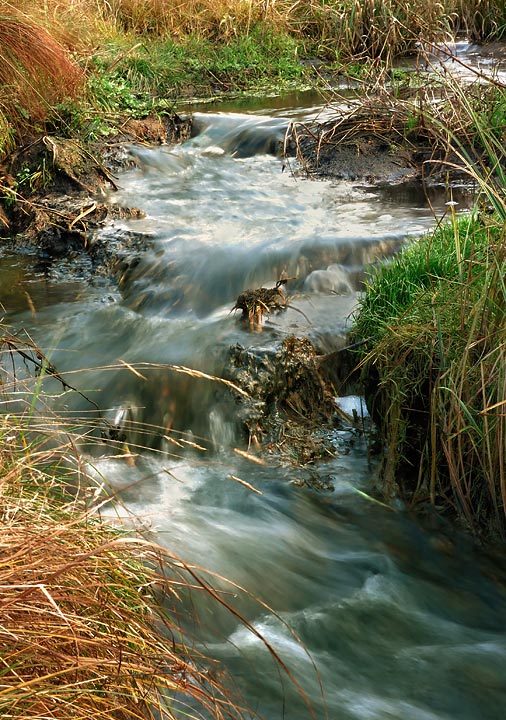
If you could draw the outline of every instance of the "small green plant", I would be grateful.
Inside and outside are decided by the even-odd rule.
[[[46,159],[43,158],[40,165],[35,169],[25,166],[17,173],[13,186],[13,190],[23,190],[27,188],[32,192],[36,190],[40,190],[47,186],[51,179],[51,174],[47,166]]]

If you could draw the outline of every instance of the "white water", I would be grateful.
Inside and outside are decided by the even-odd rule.
[[[318,720],[502,720],[506,703],[506,588],[503,564],[479,554],[470,543],[439,523],[424,528],[400,508],[387,509],[365,498],[373,477],[364,440],[357,436],[350,450],[314,467],[257,466],[232,451],[245,446],[234,400],[211,383],[174,374],[164,365],[175,362],[220,375],[230,346],[238,342],[259,352],[275,346],[286,333],[304,330],[327,352],[341,342],[365,264],[394,250],[434,222],[423,202],[401,194],[390,199],[347,183],[313,182],[294,177],[277,158],[259,152],[260,141],[283,134],[284,119],[212,114],[198,117],[202,133],[178,148],[131,148],[140,165],[122,176],[114,201],[140,206],[148,213],[145,220],[118,223],[112,231],[149,233],[153,245],[117,293],[101,283],[69,282],[64,288],[27,269],[19,273],[18,291],[1,286],[8,319],[26,328],[49,353],[60,372],[83,371],[67,377],[106,409],[111,422],[132,421],[165,427],[168,435],[206,444],[207,451],[185,450],[161,438],[160,432],[131,433],[129,441],[149,446],[132,463],[107,446],[90,447],[90,462],[141,526],[182,557],[227,577],[270,606],[279,616],[272,615],[252,597],[236,592],[235,605],[280,653],[306,692]],[[198,635],[213,656],[223,660],[251,706],[269,720],[302,720],[311,716],[305,702],[269,658],[266,648],[233,617],[195,596],[202,615]],[[310,316],[310,324],[294,311],[268,320],[264,332],[251,335],[229,312],[238,293],[249,286],[273,284],[282,269],[296,276],[293,304]],[[84,400],[68,393],[56,405],[78,414],[89,409]],[[313,472],[328,483],[328,491],[318,493],[298,486]],[[22,310],[25,289],[36,300],[37,318]],[[144,380],[117,362],[162,364],[141,369]],[[335,431],[334,442],[342,449],[351,432]],[[249,481],[262,495],[255,494],[229,476]],[[249,157],[242,144],[245,138],[256,154]],[[85,370],[111,364],[113,370]]]

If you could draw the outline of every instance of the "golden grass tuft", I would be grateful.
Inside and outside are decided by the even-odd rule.
[[[268,7],[274,4],[253,0],[189,0],[183,3],[179,0],[111,0],[102,10],[103,21],[112,21],[119,29],[147,35],[170,36],[177,38],[191,35],[219,39],[225,39],[249,32],[250,28],[258,22],[267,20],[271,14]]]
[[[11,416],[0,419],[0,648],[0,717],[22,719],[47,718],[99,718],[121,720],[171,719],[186,714],[190,717],[240,718],[241,712],[223,691],[209,665],[194,648],[187,649],[177,620],[181,607],[179,592],[191,582],[198,586],[194,572],[168,552],[139,537],[117,531],[86,510],[84,500],[73,498],[64,491],[65,480],[76,476],[67,469],[70,447],[50,448],[49,444],[29,445],[22,425],[17,425]]]
[[[0,83],[2,87],[2,96],[0,102],[0,115],[5,121],[0,124],[10,128],[10,136],[14,135],[22,128],[44,121],[53,105],[69,97],[76,97],[84,81],[84,76],[78,65],[73,62],[68,49],[42,25],[6,2],[0,2]],[[7,131],[0,135],[0,151],[8,148],[9,135]]]

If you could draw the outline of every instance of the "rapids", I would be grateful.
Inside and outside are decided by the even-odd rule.
[[[174,373],[167,364],[186,366],[213,375],[222,375],[230,346],[239,343],[260,353],[271,350],[289,333],[307,334],[323,353],[342,346],[366,266],[391,254],[435,223],[423,194],[391,191],[387,194],[345,182],[311,181],[295,175],[274,153],[295,110],[197,113],[195,136],[179,147],[130,147],[138,165],[123,174],[113,201],[144,208],[146,219],[118,221],[101,232],[141,234],[149,240],[149,248],[127,272],[118,290],[104,279],[84,280],[73,266],[36,269],[32,259],[0,252],[0,297],[7,321],[28,331],[66,378],[107,411],[107,419],[124,428],[135,459],[130,461],[97,438],[86,447],[90,468],[121,501],[109,514],[127,514],[178,555],[244,587],[249,594],[233,593],[236,607],[275,648],[304,690],[317,720],[503,720],[506,704],[506,577],[503,561],[486,555],[439,520],[417,521],[401,507],[386,508],[367,497],[375,474],[364,438],[347,428],[333,432],[337,456],[308,469],[253,464],[233,450],[246,447],[235,400],[227,389],[205,379]],[[192,599],[202,618],[196,634],[211,656],[222,661],[248,704],[268,720],[302,720],[312,716],[302,697],[274,663],[264,645],[230,613],[213,608],[196,594]],[[283,270],[296,279],[287,287],[294,309],[267,318],[263,332],[251,334],[230,311],[238,294],[248,287],[272,286]],[[79,418],[91,410],[85,399],[53,385],[55,410]],[[319,493],[302,486],[308,472],[319,474],[328,489]],[[432,201],[438,217],[448,210],[443,190]],[[351,397],[340,401],[361,411],[361,398]],[[241,478],[263,494],[254,493],[230,476]]]

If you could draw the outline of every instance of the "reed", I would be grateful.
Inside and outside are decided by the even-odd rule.
[[[50,22],[63,24],[81,34],[89,28],[109,33],[112,27],[119,32],[134,32],[139,35],[179,38],[194,36],[223,40],[247,34],[259,25],[282,32],[287,32],[312,45],[312,51],[318,48],[343,57],[369,56],[378,57],[391,57],[413,50],[418,40],[443,41],[458,32],[464,32],[476,42],[504,37],[506,29],[506,11],[502,0],[446,0],[442,2],[418,0],[284,0],[192,0],[183,3],[178,0],[87,0],[65,1],[47,0],[43,6],[43,14]],[[34,0],[11,0],[12,4],[40,17],[42,5]]]
[[[111,19],[121,27],[141,33],[168,34],[204,34],[208,37],[229,37],[249,32],[256,24],[263,23],[286,30],[302,38],[315,38],[321,47],[337,44],[339,53],[352,56],[365,55],[377,57],[403,53],[413,49],[415,39],[444,40],[456,31],[464,31],[476,41],[504,35],[506,19],[504,4],[499,0],[447,0],[443,3],[432,1],[413,0],[300,0],[294,3],[288,0],[265,1],[257,0],[194,0],[184,3],[173,0],[112,0],[101,8],[104,18]]]
[[[503,39],[506,35],[506,9],[503,3],[492,0],[457,0],[450,4],[449,11],[454,15],[452,20],[455,30],[470,38],[474,42],[482,42],[486,40]]]
[[[2,87],[2,96],[0,100],[0,157],[12,151],[23,135],[43,129],[45,122],[52,113],[55,104],[67,98],[76,101],[84,84],[84,75],[76,63],[71,60],[68,48],[52,33],[25,13],[17,10],[8,3],[0,1],[0,83]]]

